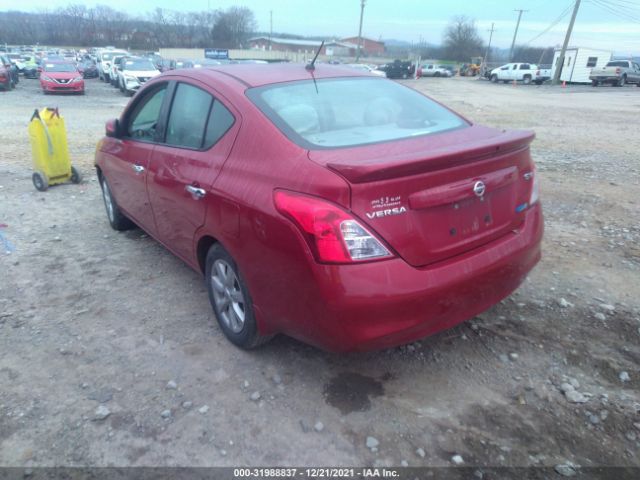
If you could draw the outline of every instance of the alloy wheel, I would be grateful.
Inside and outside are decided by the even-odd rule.
[[[222,321],[229,329],[235,333],[239,333],[243,330],[245,321],[245,300],[241,289],[239,280],[232,266],[224,260],[218,258],[214,263],[210,280],[215,304],[220,315]]]

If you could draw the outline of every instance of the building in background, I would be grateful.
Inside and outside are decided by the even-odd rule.
[[[592,49],[579,47],[571,47],[566,50],[564,64],[561,69],[560,81],[565,81],[569,83],[591,83],[589,76],[592,68],[605,66],[612,58],[612,51]],[[555,49],[552,67],[551,78],[554,78],[555,72],[558,67],[560,57],[561,49]]]
[[[385,44],[381,41],[377,41],[366,37],[362,37],[362,44],[361,42],[362,53],[366,56],[380,56],[384,55],[385,51]],[[351,37],[343,38],[339,41],[353,44],[357,46],[358,44],[358,37]]]

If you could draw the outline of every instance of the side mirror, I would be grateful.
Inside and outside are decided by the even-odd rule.
[[[119,121],[116,117],[116,119],[111,119],[106,122],[105,131],[106,136],[109,137],[114,138],[118,138],[120,133],[120,126]]]

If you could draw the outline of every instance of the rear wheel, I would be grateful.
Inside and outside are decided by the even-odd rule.
[[[35,188],[39,191],[45,191],[47,190],[49,185],[48,182],[47,177],[42,173],[37,171],[33,173],[32,177],[32,181],[34,185]]]
[[[128,230],[135,227],[135,224],[122,213],[113,197],[110,189],[105,177],[102,175],[99,177],[103,195],[103,198],[109,222],[111,226],[114,230],[121,231]]]
[[[626,75],[623,75],[620,79],[617,84],[618,87],[623,87],[626,83]]]
[[[525,85],[529,85],[532,81],[532,77],[529,75],[527,75],[523,77],[523,84]]]
[[[598,87],[600,84],[600,82],[596,80],[592,80],[592,86],[594,87]]]
[[[206,257],[205,272],[206,283],[210,301],[219,324],[225,336],[234,344],[245,349],[251,349],[269,340],[272,336],[263,336],[259,334],[249,291],[240,274],[236,263],[227,251],[219,244],[214,244],[210,249]]]

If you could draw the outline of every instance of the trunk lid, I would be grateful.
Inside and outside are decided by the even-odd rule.
[[[463,253],[514,231],[522,222],[531,192],[533,166],[528,148],[535,135],[531,132],[504,131],[478,126],[471,127],[426,137],[346,149],[314,150],[309,152],[310,159],[323,165],[341,175],[351,184],[351,210],[412,266],[421,266]]]

